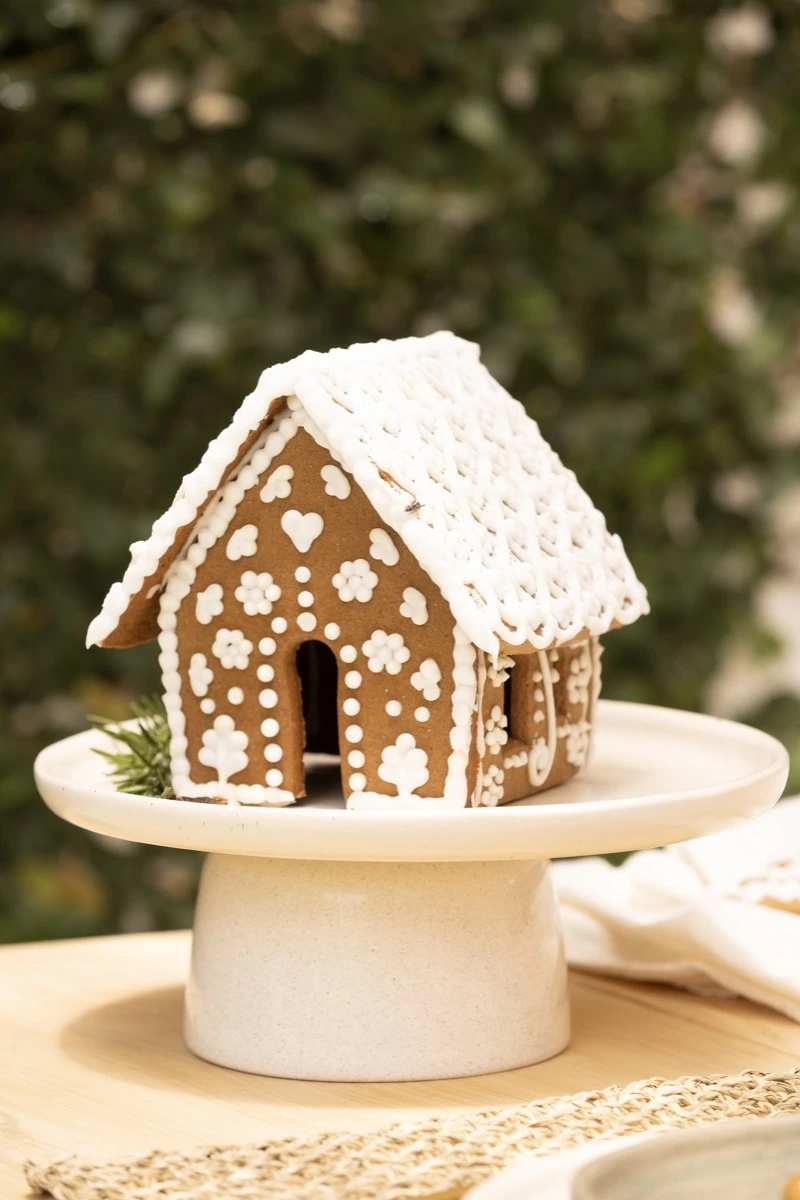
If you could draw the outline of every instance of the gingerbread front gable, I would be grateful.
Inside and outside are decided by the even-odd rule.
[[[90,643],[130,645],[160,632],[161,663],[172,736],[173,778],[178,795],[216,793],[236,802],[289,803],[304,792],[299,664],[309,642],[336,660],[336,706],[343,786],[351,806],[490,803],[512,799],[566,778],[584,761],[599,676],[597,636],[645,612],[647,601],[618,540],[524,412],[481,366],[476,348],[448,334],[312,355],[266,371],[227,429],[211,446],[147,541],[132,548],[132,562],[89,630]]]

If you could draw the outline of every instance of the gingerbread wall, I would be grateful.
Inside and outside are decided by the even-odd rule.
[[[382,524],[356,483],[298,423],[303,418],[296,406],[277,417],[239,473],[201,519],[182,561],[174,568],[161,601],[161,641],[165,691],[173,735],[173,776],[178,794],[217,794],[242,802],[286,803],[304,794],[302,709],[295,655],[302,642],[313,638],[332,648],[338,665],[338,724],[344,791],[372,796],[441,797],[445,791],[453,725],[454,620],[445,601],[397,536]]]

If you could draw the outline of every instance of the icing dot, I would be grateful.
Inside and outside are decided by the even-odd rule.
[[[295,572],[295,578],[297,582],[304,583],[308,582],[311,577],[311,570],[306,566],[299,566]]]
[[[264,756],[267,761],[272,762],[276,762],[280,761],[283,755],[283,751],[280,745],[274,743],[267,746],[264,751]]]
[[[420,722],[425,722],[429,720],[430,714],[429,709],[423,706],[419,706],[414,713],[415,719]]]
[[[286,632],[288,625],[288,623],[286,619],[282,617],[275,617],[271,623],[271,627],[274,632],[280,634]]]
[[[200,708],[203,713],[210,714],[214,712],[216,707],[214,700],[210,698],[205,698],[200,701]]]
[[[351,670],[346,673],[344,679],[345,684],[348,688],[355,689],[361,685],[362,679],[361,673],[355,670]]]
[[[331,640],[336,640],[340,635],[341,631],[339,625],[333,622],[332,622],[325,625],[324,632],[326,637]]]
[[[355,791],[362,791],[364,788],[366,783],[366,779],[364,775],[360,773],[354,773],[349,778],[348,782],[351,789]]]
[[[357,715],[360,710],[360,704],[358,700],[352,697],[348,697],[343,704],[343,710],[346,715],[351,716]]]
[[[258,646],[259,652],[267,656],[268,656],[274,653],[276,649],[276,643],[274,639],[270,637],[264,637],[259,641]]]
[[[278,699],[277,694],[273,689],[268,688],[261,691],[259,695],[259,702],[262,707],[269,708],[276,707]]]
[[[386,703],[385,710],[389,716],[399,716],[402,711],[402,704],[396,700],[391,700]]]
[[[354,768],[360,768],[364,766],[365,758],[364,752],[358,749],[353,749],[348,752],[347,757],[348,764]]]
[[[355,661],[357,657],[357,651],[355,646],[348,644],[340,648],[340,656],[343,662],[350,663]]]
[[[228,690],[227,698],[230,703],[234,705],[238,705],[242,703],[244,699],[244,691],[239,687],[233,687]]]
[[[315,629],[317,622],[317,618],[313,613],[307,612],[303,612],[298,616],[297,621],[298,626],[305,632],[310,632]]]
[[[279,769],[275,768],[266,771],[266,782],[269,787],[279,787],[283,781],[283,774]]]
[[[266,663],[259,665],[256,673],[258,680],[265,683],[269,683],[273,680],[275,672],[271,664]]]
[[[270,717],[265,719],[261,725],[261,733],[266,737],[275,737],[279,733],[280,727],[279,722],[274,718]]]
[[[363,736],[363,732],[359,725],[349,725],[345,730],[345,737],[348,742],[353,743],[357,743],[361,741]]]
[[[301,591],[298,596],[298,604],[302,607],[307,608],[312,606],[314,602],[313,594],[309,591]]]

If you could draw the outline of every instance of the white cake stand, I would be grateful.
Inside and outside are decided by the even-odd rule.
[[[548,859],[657,846],[709,834],[749,820],[774,804],[787,781],[788,757],[780,742],[752,728],[704,716],[660,708],[604,701],[599,706],[593,759],[582,778],[537,798],[494,809],[402,813],[345,811],[330,760],[314,762],[312,797],[294,808],[247,808],[143,798],[116,792],[105,777],[103,760],[90,751],[106,740],[95,730],[66,739],[42,751],[34,768],[39,789],[50,809],[74,824],[116,838],[207,851],[197,906],[186,1010],[186,1043],[200,1057],[244,1071],[295,1078],[354,1081],[432,1079],[500,1071],[541,1061],[565,1048],[569,1035],[566,971]]]

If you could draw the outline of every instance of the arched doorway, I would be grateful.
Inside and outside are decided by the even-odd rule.
[[[302,715],[304,726],[304,766],[307,798],[312,799],[317,794],[340,782],[338,703],[337,696],[338,678],[337,661],[334,653],[324,642],[309,639],[300,645],[296,653],[296,666],[301,692]]]

